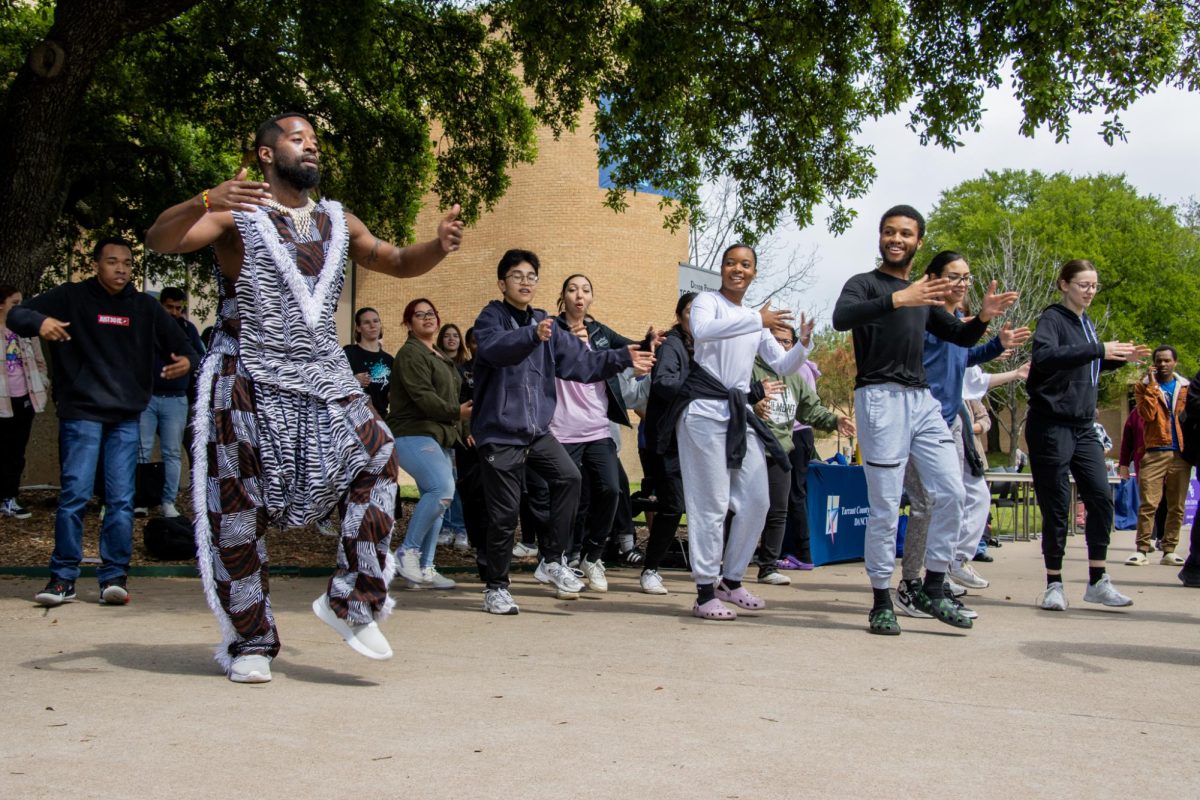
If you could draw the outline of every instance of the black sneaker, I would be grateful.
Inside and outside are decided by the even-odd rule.
[[[640,566],[645,560],[645,554],[643,550],[635,545],[629,550],[625,551],[619,555],[619,563],[628,566]]]
[[[968,629],[973,626],[972,619],[964,613],[951,597],[942,596],[937,598],[930,598],[922,586],[914,593],[912,598],[915,606],[926,614],[954,627]]]
[[[926,613],[917,607],[914,600],[914,593],[920,590],[921,583],[919,579],[908,581],[902,579],[896,590],[896,604],[902,612],[911,617],[926,619],[931,618],[930,614]]]
[[[1185,587],[1194,588],[1200,588],[1200,569],[1190,568],[1186,565],[1178,572],[1178,577]]]
[[[988,563],[994,562],[994,557],[986,552],[978,553],[974,556],[972,560],[977,562]]]
[[[41,592],[35,595],[35,602],[48,608],[57,606],[76,599],[75,583],[52,578]]]
[[[127,578],[123,576],[100,584],[100,598],[99,603],[103,605],[124,605],[129,603],[129,593],[127,589]]]

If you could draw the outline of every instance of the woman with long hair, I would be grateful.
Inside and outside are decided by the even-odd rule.
[[[460,329],[454,323],[446,323],[438,330],[437,345],[439,351],[453,362],[464,380],[460,390],[460,401],[465,402],[470,400],[470,388],[466,384],[463,368],[469,359]],[[438,546],[449,547],[460,541],[464,543],[462,549],[466,548],[467,535],[461,497],[456,489],[451,505],[445,511],[442,528],[438,540]],[[455,447],[452,453],[453,477],[457,486],[458,474],[457,463],[460,446]]]
[[[468,361],[470,357],[467,352],[460,329],[454,323],[445,323],[439,331],[437,338],[437,347],[445,355],[459,368]]]
[[[455,364],[436,347],[440,319],[435,307],[428,299],[420,298],[408,303],[403,314],[403,321],[409,332],[408,338],[395,357],[397,380],[391,384],[391,408],[387,421],[395,437],[395,450],[399,466],[416,480],[420,496],[409,522],[397,560],[397,572],[414,588],[446,589],[455,587],[455,582],[440,575],[434,565],[434,558],[445,511],[450,505],[455,493],[451,449],[464,438],[462,423],[470,418],[472,402],[459,402],[461,378]]]
[[[49,380],[40,342],[35,339],[18,336],[6,327],[8,311],[23,301],[22,293],[13,285],[0,285],[0,334],[3,338],[5,374],[0,376],[0,517],[23,519],[30,517],[30,512],[19,504],[18,495],[21,478],[25,464],[25,455],[35,414],[45,410]]]
[[[1108,483],[1103,447],[1093,425],[1100,373],[1146,358],[1150,351],[1144,345],[1115,341],[1101,343],[1087,311],[1100,288],[1098,273],[1090,261],[1078,259],[1065,262],[1056,281],[1062,300],[1046,308],[1039,319],[1033,339],[1031,365],[1027,382],[1029,408],[1025,432],[1033,482],[1043,521],[1042,546],[1048,586],[1039,599],[1040,609],[1065,611],[1068,604],[1061,575],[1070,510],[1070,480],[1073,476],[1079,497],[1086,509],[1085,537],[1088,551],[1089,579],[1083,601],[1120,607],[1132,605],[1132,600],[1116,590],[1104,569],[1115,508]]]
[[[354,316],[355,343],[344,347],[345,353],[355,377],[371,399],[372,405],[382,418],[386,418],[388,411],[390,377],[393,369],[393,358],[383,347],[383,328],[379,314],[374,308],[364,307],[357,310]]]
[[[602,559],[605,543],[612,529],[620,497],[620,467],[615,443],[610,434],[609,421],[629,427],[630,422],[618,378],[614,377],[609,380],[586,384],[556,379],[557,402],[550,428],[581,472],[587,485],[589,498],[586,512],[581,508],[576,521],[576,538],[579,542],[581,554],[580,566],[589,588],[599,592],[607,591],[608,586]],[[557,320],[561,329],[579,338],[591,350],[617,349],[637,344],[590,317],[588,313],[594,299],[591,281],[584,274],[572,274],[564,280],[558,302],[560,314]]]

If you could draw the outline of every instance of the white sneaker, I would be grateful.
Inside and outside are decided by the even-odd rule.
[[[989,586],[989,582],[977,574],[971,564],[962,560],[955,560],[951,565],[948,574],[955,582],[970,589],[984,589]]]
[[[664,584],[657,570],[646,570],[641,573],[639,580],[642,592],[653,595],[666,595],[669,593]]]
[[[435,566],[421,568],[422,579],[422,583],[426,586],[433,589],[451,589],[455,588],[457,584],[454,580],[442,576],[437,570]]]
[[[1089,584],[1085,592],[1084,601],[1114,607],[1127,607],[1133,604],[1132,599],[1122,594],[1113,586],[1109,575],[1105,574],[1096,584]]]
[[[455,535],[453,544],[454,550],[465,551],[469,551],[471,548],[468,536],[466,532],[460,532]]]
[[[421,550],[414,548],[402,549],[397,560],[396,573],[404,579],[418,584],[423,583],[422,569],[420,563]]]
[[[270,682],[272,678],[270,667],[271,660],[269,656],[250,654],[236,657],[232,663],[228,678],[234,683],[258,684]]]
[[[608,585],[604,565],[601,559],[594,561],[589,561],[584,558],[581,562],[581,568],[587,583],[587,588],[597,592],[608,592]]]
[[[1038,604],[1040,608],[1046,610],[1065,611],[1069,605],[1065,593],[1063,584],[1060,582],[1054,582],[1047,585],[1047,587],[1040,597]]]
[[[527,545],[522,542],[518,542],[513,546],[512,555],[515,558],[524,558],[537,557],[538,551],[536,547]]]
[[[548,562],[541,560],[533,575],[539,582],[552,584],[555,588],[558,599],[578,599],[579,592],[583,590],[584,586],[580,580],[575,576],[573,571],[564,561]]]
[[[180,513],[177,509],[174,503],[168,502],[163,502],[159,508],[160,513],[163,518],[175,518],[180,516]]]
[[[19,505],[15,498],[5,498],[0,504],[0,516],[10,517],[18,519],[28,519],[32,514],[25,508]]]
[[[769,585],[790,585],[792,582],[790,578],[777,570],[773,570],[759,576],[756,582]]]
[[[438,540],[438,547],[450,547],[453,545],[454,537],[454,532],[444,529],[439,533]]]
[[[134,507],[133,513],[135,518],[144,518],[148,516],[148,507]],[[103,520],[104,514],[106,507],[102,507],[100,513],[101,520]]]
[[[375,660],[385,660],[393,657],[393,651],[375,621],[363,624],[351,624],[337,616],[330,605],[327,594],[322,594],[312,603],[312,609],[319,619],[335,630],[346,642],[350,647],[360,654]]]
[[[503,588],[496,589],[485,589],[484,596],[483,610],[489,613],[499,615],[518,615],[519,607],[515,602],[508,590]]]
[[[945,581],[945,585],[948,586],[952,597],[956,598],[964,596],[968,593],[965,587],[949,577],[947,577]]]

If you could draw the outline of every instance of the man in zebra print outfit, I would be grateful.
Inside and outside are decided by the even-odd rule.
[[[255,683],[270,681],[270,664],[280,646],[269,599],[267,553],[263,536],[269,524],[295,528],[323,519],[336,505],[342,513],[341,546],[327,592],[313,603],[314,612],[361,654],[374,659],[389,659],[393,652],[376,624],[393,608],[387,590],[394,568],[390,548],[397,470],[391,435],[351,373],[337,338],[334,319],[347,255],[361,266],[400,278],[424,274],[461,245],[462,226],[457,205],[439,222],[437,239],[403,248],[379,240],[355,217],[327,198],[316,203],[308,197],[319,181],[319,148],[314,128],[303,115],[288,112],[265,121],[256,134],[255,151],[265,182],[247,181],[244,167],[236,177],[164,211],[147,234],[146,246],[163,253],[185,253],[212,245],[219,268],[220,306],[212,344],[201,370],[193,446],[193,506],[198,512],[195,524],[199,566],[208,600],[225,635],[216,657],[234,682]]]

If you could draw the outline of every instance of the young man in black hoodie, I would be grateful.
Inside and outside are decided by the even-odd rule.
[[[474,372],[475,387],[471,429],[479,454],[489,520],[486,542],[484,611],[508,616],[520,612],[508,589],[514,535],[519,513],[523,474],[527,466],[546,480],[550,488],[550,517],[552,528],[541,544],[542,560],[534,576],[540,581],[553,584],[560,597],[574,597],[583,587],[561,556],[569,546],[579,498],[581,474],[563,447],[549,431],[556,403],[555,378],[589,383],[606,379],[632,366],[644,374],[653,364],[653,352],[625,348],[591,351],[570,333],[557,329],[555,319],[531,305],[539,277],[540,261],[534,252],[513,249],[505,252],[497,267],[498,287],[504,298],[490,302],[481,312],[473,327],[478,343]]]
[[[154,298],[139,292],[129,283],[133,264],[132,246],[127,240],[112,238],[99,241],[92,254],[96,276],[81,282],[63,284],[9,311],[8,327],[22,336],[39,335],[51,343],[52,389],[59,419],[61,491],[55,529],[55,546],[50,562],[51,579],[34,600],[49,608],[74,599],[82,555],[83,511],[92,495],[97,464],[103,452],[106,506],[100,533],[100,603],[110,605],[128,604],[127,575],[132,549],[133,492],[139,440],[139,417],[150,401],[156,353],[164,365],[157,377],[169,380],[186,375],[198,358],[182,329]]]

